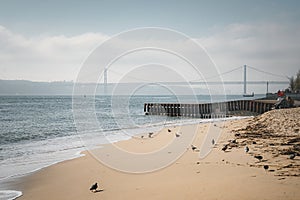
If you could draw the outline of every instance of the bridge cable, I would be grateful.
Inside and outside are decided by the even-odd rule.
[[[274,76],[283,78],[288,79],[288,77],[286,76],[281,75],[272,73],[271,72],[267,72],[263,70],[261,70],[255,67],[251,66],[246,65],[248,66],[246,67],[250,67],[249,68],[262,73]]]
[[[238,66],[240,67],[237,67],[228,71],[221,73],[217,75],[206,78],[204,79],[207,80],[212,79],[217,77],[221,77],[221,76],[232,72],[242,68],[242,66]],[[204,80],[203,77],[202,79],[197,79],[189,82],[195,82],[200,80]]]

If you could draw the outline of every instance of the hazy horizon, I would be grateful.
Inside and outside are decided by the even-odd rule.
[[[45,82],[34,82],[26,80],[0,80],[0,95],[64,95],[242,95],[243,93],[243,84],[238,85],[226,84],[225,85],[213,84],[206,86],[202,84],[197,85],[197,84],[192,85],[181,83],[182,84],[169,83],[164,85],[145,83],[108,83],[106,89],[104,89],[104,83],[76,83],[78,88],[80,88],[77,92],[73,92],[75,83],[71,81],[69,82],[65,81]],[[248,90],[255,93],[256,95],[261,94],[266,94],[266,90],[257,90],[257,85],[251,84],[247,86]],[[271,85],[269,88],[269,92],[273,93],[277,92],[278,85]],[[224,87],[225,91],[221,92],[217,89]]]

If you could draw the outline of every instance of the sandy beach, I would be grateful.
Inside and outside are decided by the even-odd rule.
[[[20,180],[16,189],[20,190],[24,193],[19,199],[29,200],[40,199],[190,199],[283,199],[300,199],[300,107],[291,109],[274,110],[259,116],[238,120],[230,120],[223,122],[205,123],[175,127],[168,127],[157,133],[150,134],[146,133],[136,136],[129,140],[106,145],[102,148],[84,152],[86,156],[57,164],[43,169]],[[152,166],[153,161],[140,163],[135,160],[130,160],[112,152],[117,149],[132,155],[148,156],[150,153],[159,155]],[[214,140],[207,148],[212,150],[205,158],[199,158],[201,148],[205,139]],[[134,170],[137,165],[137,170],[146,168],[147,173],[129,173],[123,172],[130,169]],[[88,188],[97,181],[99,186],[96,192],[91,192]],[[108,164],[112,159],[115,165],[112,169]],[[184,147],[176,148],[177,144],[184,144]],[[220,138],[212,138],[219,135],[215,133],[220,133]],[[295,158],[291,159],[291,154],[295,154]],[[194,151],[190,145],[197,147]],[[245,152],[246,145],[250,150]],[[164,163],[168,159],[172,161]]]

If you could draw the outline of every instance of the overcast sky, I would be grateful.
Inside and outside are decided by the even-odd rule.
[[[213,0],[205,1],[142,1],[85,1],[67,0],[63,1],[55,0],[48,1],[30,0],[23,1],[15,0],[0,0],[0,79],[20,79],[36,81],[52,81],[75,80],[84,62],[95,49],[103,42],[116,36],[121,32],[143,27],[159,27],[181,32],[200,44],[206,51],[220,73],[236,68],[245,64],[252,66],[264,71],[268,71],[282,76],[267,75],[248,69],[248,80],[287,80],[283,77],[294,75],[300,68],[300,1],[294,0],[267,0],[263,1],[259,0],[243,1],[234,0],[218,1]],[[157,64],[159,57],[169,60],[168,67],[170,69],[180,62],[176,59],[168,58],[164,52],[160,56],[155,53],[148,57],[148,62],[142,63],[140,59],[145,57],[144,52],[139,52],[131,59],[125,57],[123,62],[116,63],[115,68],[109,72],[109,82],[121,81],[126,73],[126,66],[150,64],[152,56]],[[242,68],[224,76],[223,80],[242,80]],[[137,70],[138,72],[126,78],[141,74],[141,70]],[[115,44],[117,48],[121,44]],[[155,69],[160,67],[154,66]]]

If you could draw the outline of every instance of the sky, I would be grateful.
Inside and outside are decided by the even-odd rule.
[[[238,67],[242,68],[221,77],[225,80],[243,80],[242,66],[246,64],[262,71],[270,72],[278,76],[269,75],[248,69],[248,80],[275,80],[286,81],[288,77],[294,76],[300,68],[300,60],[299,56],[300,48],[300,1],[294,0],[256,0],[248,1],[236,0],[218,1],[214,0],[204,1],[199,0],[179,1],[148,1],[144,0],[140,1],[107,1],[47,0],[43,1],[33,0],[20,1],[16,0],[0,0],[0,79],[13,80],[50,81],[76,81],[82,67],[91,54],[104,42],[112,39],[127,31],[145,27],[157,27],[170,30],[186,36],[200,45],[216,67],[218,73],[226,72]],[[122,81],[127,74],[126,82],[132,77],[137,76],[141,79],[147,79],[149,74],[141,75],[141,70],[134,71],[130,66],[137,65],[149,65],[152,59],[167,67],[160,71],[155,70],[154,77],[159,76],[173,69],[177,73],[191,72],[181,64],[180,70],[175,68],[181,62],[176,58],[163,53],[151,52],[137,52],[126,57],[110,68],[108,82]],[[184,77],[184,79],[198,79],[212,76],[202,68],[200,72],[202,77]],[[125,43],[114,43],[114,48],[118,48]],[[162,36],[160,42],[165,42]],[[151,66],[154,70],[158,66]],[[148,61],[143,60],[146,56]]]

